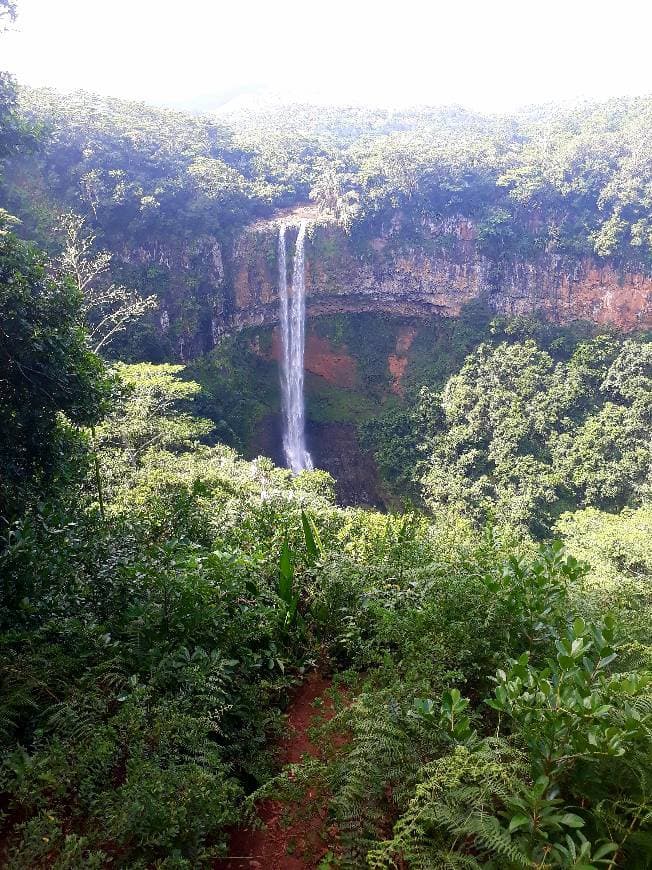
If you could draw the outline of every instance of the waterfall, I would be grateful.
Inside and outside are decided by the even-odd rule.
[[[282,347],[281,376],[283,428],[283,446],[287,465],[295,473],[314,468],[305,444],[304,377],[305,313],[305,243],[306,221],[301,221],[296,242],[291,289],[291,296],[288,292],[285,225],[280,226],[278,247],[280,312]]]

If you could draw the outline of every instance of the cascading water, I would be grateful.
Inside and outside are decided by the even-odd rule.
[[[313,468],[312,460],[306,448],[305,438],[304,385],[305,305],[305,242],[306,222],[302,220],[297,237],[290,297],[288,293],[285,225],[280,225],[278,250],[280,313],[282,345],[281,377],[283,426],[283,446],[287,464],[294,473]]]

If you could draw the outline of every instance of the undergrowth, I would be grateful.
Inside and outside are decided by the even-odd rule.
[[[164,395],[174,370],[132,367],[135,385],[93,436],[104,500],[98,504],[98,478],[84,466],[57,498],[40,502],[5,531],[0,557],[3,594],[0,616],[1,861],[7,868],[200,868],[227,852],[230,827],[247,823],[259,795],[292,796],[315,786],[329,801],[329,826],[338,832],[326,864],[334,868],[646,868],[652,861],[650,777],[650,637],[640,556],[627,570],[639,572],[605,614],[603,589],[559,541],[539,545],[503,526],[478,531],[462,517],[386,514],[335,507],[329,475],[311,471],[295,477],[264,459],[244,463],[230,448],[198,445],[206,423],[185,414],[168,427],[171,403]],[[297,685],[316,667],[348,687],[332,721],[322,724],[324,755],[279,775],[271,749],[283,731],[285,710]]]

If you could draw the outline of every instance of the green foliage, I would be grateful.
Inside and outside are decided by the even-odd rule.
[[[650,97],[576,106],[531,108],[512,117],[486,117],[456,108],[396,111],[269,105],[224,116],[219,122],[207,116],[186,115],[81,92],[64,96],[48,89],[22,89],[16,106],[14,82],[5,77],[0,86],[0,111],[3,135],[0,154],[10,157],[5,184],[6,200],[25,222],[28,233],[43,233],[40,243],[52,246],[50,212],[71,209],[88,217],[89,225],[115,257],[112,279],[145,297],[156,295],[170,321],[163,336],[152,319],[139,330],[142,341],[123,344],[122,351],[142,360],[145,336],[156,359],[187,359],[213,347],[211,317],[230,306],[234,290],[228,262],[233,237],[242,227],[281,208],[306,204],[311,196],[325,217],[346,227],[354,254],[370,258],[369,242],[380,235],[393,252],[407,249],[450,253],[458,241],[451,224],[462,216],[476,226],[475,250],[488,259],[490,272],[500,281],[502,267],[547,254],[562,257],[564,271],[571,273],[579,258],[591,254],[640,271],[651,264],[652,236],[647,195],[651,162],[646,149],[652,117]],[[324,264],[340,256],[328,231],[314,252]],[[26,148],[29,129],[39,129],[39,139]]]
[[[249,334],[244,333],[237,336],[223,338],[211,353],[193,362],[188,368],[188,373],[202,386],[196,400],[198,412],[213,421],[216,435],[220,441],[252,455],[252,435],[258,423],[280,408],[279,383],[277,368],[252,351],[249,342],[257,339]]]
[[[531,667],[527,653],[522,654],[518,660],[510,660],[508,669],[497,671],[495,697],[489,702],[490,706],[513,721],[527,746],[534,772],[558,780],[564,772],[564,767],[586,757],[622,755],[628,741],[644,732],[647,722],[634,707],[625,710],[628,718],[623,728],[613,725],[613,708],[607,701],[609,682],[605,670],[617,656],[614,650],[614,618],[606,618],[602,625],[588,626],[578,617],[564,636],[556,638],[557,655],[541,668]],[[647,685],[648,679],[642,676],[634,682],[630,694],[641,693]]]
[[[343,177],[324,160],[325,167],[318,176],[310,192],[310,199],[315,200],[321,213],[333,218],[348,230],[359,211],[358,194],[353,190],[343,191],[342,187]]]
[[[626,853],[643,868],[650,852],[637,830],[647,825],[650,739],[649,700],[650,673],[614,670],[619,650],[613,617],[592,625],[579,618],[567,623],[567,613],[573,590],[586,571],[556,545],[543,551],[530,567],[522,560],[517,571],[512,559],[483,574],[492,594],[504,603],[511,627],[498,620],[491,626],[492,646],[504,632],[506,649],[532,648],[497,670],[488,707],[501,715],[498,722],[454,688],[441,688],[439,701],[412,693],[428,672],[426,663],[407,673],[397,661],[382,669],[350,707],[338,715],[331,726],[352,735],[336,760],[318,774],[334,792],[332,810],[341,828],[345,854],[344,866],[400,867],[553,868],[621,866],[620,858]],[[455,656],[455,635],[448,622],[436,634],[449,654]],[[424,660],[411,652],[406,637],[399,649],[415,664]],[[379,843],[387,819],[393,819],[392,837]],[[478,678],[466,687],[476,696]]]
[[[211,316],[233,304],[228,250],[242,225],[308,198],[347,229],[346,250],[375,268],[410,249],[455,254],[454,222],[466,216],[478,233],[467,240],[491,270],[546,252],[569,266],[590,252],[642,270],[651,257],[645,133],[652,117],[648,97],[561,113],[542,108],[512,119],[486,118],[456,109],[401,113],[262,109],[227,124],[92,96],[25,90],[17,107],[12,81],[0,78],[0,149],[7,202],[21,204],[25,233],[44,232],[56,206],[75,207],[112,257],[110,281],[137,289],[135,297],[110,297],[109,307],[151,292],[163,301],[161,328],[145,322],[114,350],[136,360],[149,354],[163,364],[116,362],[112,386],[84,331],[80,296],[68,281],[49,276],[45,258],[10,232],[5,212],[0,238],[0,440],[2,514],[0,628],[0,863],[11,868],[209,867],[228,850],[228,831],[247,819],[253,797],[314,788],[329,802],[327,827],[336,833],[326,862],[345,867],[646,869],[652,861],[652,639],[650,635],[650,425],[652,421],[652,346],[642,336],[624,340],[580,325],[561,329],[532,317],[496,318],[483,301],[467,306],[457,319],[420,328],[413,337],[401,395],[393,395],[387,362],[409,322],[355,315],[320,318],[315,331],[353,355],[355,374],[347,391],[306,379],[312,419],[353,421],[400,494],[414,496],[421,472],[430,516],[411,508],[397,515],[335,507],[332,478],[320,470],[294,476],[263,458],[246,463],[230,447],[253,449],[252,430],[278,410],[278,380],[268,335],[246,330],[186,368],[163,362],[173,352],[183,360],[214,344]],[[321,757],[278,776],[273,752],[293,689],[316,663],[349,687],[320,734],[334,739]],[[344,236],[326,232],[310,241],[328,269],[343,253]],[[25,153],[30,125],[41,130],[40,146]],[[549,538],[553,526],[574,555]],[[110,256],[90,258],[102,272]],[[527,531],[547,540],[538,548]]]
[[[288,628],[297,620],[298,612],[299,595],[294,588],[294,581],[295,575],[293,561],[293,555],[285,540],[281,552],[279,567],[278,596],[284,607],[283,620],[284,627]]]
[[[318,530],[312,517],[303,510],[301,512],[301,521],[305,540],[307,560],[309,565],[313,565],[317,562],[324,552]]]
[[[69,455],[74,449],[83,462],[84,444],[74,427],[90,425],[98,419],[109,398],[109,384],[100,359],[89,350],[80,319],[80,300],[70,285],[47,275],[43,254],[23,243],[3,224],[0,228],[0,309],[2,313],[0,330],[0,460],[4,469],[0,485],[0,523],[10,523],[22,505],[50,486],[58,476],[74,475],[74,464]]]
[[[482,345],[469,357],[458,374],[450,378],[440,395],[425,391],[422,396],[422,413],[432,431],[427,448],[424,483],[427,499],[432,507],[448,505],[477,515],[496,512],[509,522],[528,525],[540,534],[545,533],[562,505],[594,505],[611,508],[621,507],[644,490],[650,467],[649,422],[650,418],[649,343],[627,340],[621,345],[605,336],[579,343],[569,359],[555,362],[549,352],[540,350],[533,340],[496,346]],[[625,391],[618,386],[626,381]]]
[[[110,489],[105,523],[92,510],[66,526],[52,513],[43,524],[24,522],[13,546],[2,554],[2,575],[10,584],[28,575],[32,581],[17,604],[3,600],[1,721],[7,761],[2,781],[12,809],[26,822],[13,829],[10,837],[16,866],[38,865],[31,832],[41,812],[48,812],[64,832],[85,833],[88,854],[105,851],[107,842],[127,861],[151,862],[177,856],[189,866],[208,866],[216,849],[225,847],[225,830],[239,818],[242,784],[263,775],[268,765],[260,750],[279,715],[287,689],[308,650],[295,635],[298,617],[298,565],[288,567],[289,548],[283,551],[281,581],[277,589],[273,566],[282,548],[279,529],[286,526],[293,549],[305,540],[301,512],[284,500],[289,473],[241,463],[223,447],[191,451],[180,454],[161,451],[140,456],[118,488]],[[323,510],[323,499],[305,492],[300,502]],[[65,841],[61,832],[51,838],[57,859]],[[271,500],[261,498],[261,486],[279,491]],[[109,463],[110,452],[99,450],[103,468]],[[46,867],[51,852],[37,856]]]
[[[512,556],[501,566],[501,570],[483,576],[482,581],[491,593],[504,599],[508,614],[506,628],[509,633],[510,640],[518,638],[525,642],[529,650],[533,651],[547,639],[564,618],[567,607],[568,586],[577,582],[588,570],[588,566],[580,564],[573,556],[567,556],[560,541],[555,541],[543,548],[539,557],[533,561]]]
[[[644,866],[649,854],[649,675],[639,653],[649,641],[649,623],[642,616],[619,644],[612,621],[568,620],[575,601],[589,614],[601,604],[586,568],[555,542],[537,549],[498,526],[478,535],[466,519],[337,509],[331,502],[331,482],[319,471],[295,477],[264,459],[244,463],[230,448],[198,444],[209,426],[194,415],[199,387],[176,366],[118,366],[123,385],[115,409],[97,428],[96,445],[106,493],[106,519],[97,515],[93,479],[76,496],[74,516],[65,493],[16,525],[0,557],[1,574],[18,593],[2,603],[0,736],[6,753],[0,781],[9,805],[4,831],[8,866],[104,866],[107,854],[117,866],[208,866],[227,849],[227,830],[245,818],[245,795],[257,784],[277,798],[287,786],[274,776],[266,745],[279,728],[291,687],[316,659],[331,668],[349,668],[350,696],[325,731],[344,734],[327,761],[293,769],[287,788],[313,787],[316,776],[340,835],[334,854],[343,866],[478,867],[564,867]],[[624,594],[616,609],[626,614],[633,606]],[[597,391],[605,378],[592,374]]]
[[[415,869],[439,866],[449,868],[480,868],[483,864],[471,854],[465,855],[455,847],[455,842],[464,837],[476,837],[478,846],[483,846],[497,857],[497,867],[528,866],[526,862],[519,862],[519,851],[500,827],[486,823],[486,817],[497,797],[507,800],[514,789],[518,787],[523,775],[523,757],[499,743],[492,746],[488,741],[476,752],[463,745],[456,746],[453,752],[425,765],[406,811],[394,826],[393,837],[370,851],[367,857],[369,866],[376,868],[397,868],[402,860]]]
[[[187,448],[211,431],[212,425],[210,421],[198,418],[182,409],[192,406],[192,402],[200,390],[199,384],[178,377],[184,370],[184,366],[167,364],[155,365],[145,363],[128,365],[119,363],[113,368],[123,386],[122,400],[116,398],[116,407],[97,430],[100,441],[117,445],[133,457],[152,447],[178,451]]]
[[[648,665],[652,662],[652,651],[648,646],[649,640],[650,610],[647,592],[652,576],[652,508],[647,500],[641,507],[612,514],[591,508],[563,515],[557,524],[557,530],[565,539],[569,548],[581,558],[591,562],[591,569],[577,589],[574,601],[575,607],[589,619],[596,619],[609,610],[617,609],[627,630],[627,636],[632,646],[627,660]]]
[[[26,154],[36,147],[36,138],[34,129],[22,118],[17,108],[16,82],[8,72],[0,72],[0,182],[3,177],[3,171],[7,160],[20,154]],[[3,0],[0,4],[0,37],[5,29],[6,25],[15,19],[15,5],[12,0]]]

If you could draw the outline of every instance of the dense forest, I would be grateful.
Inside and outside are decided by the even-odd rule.
[[[415,224],[421,214],[462,212],[480,219],[485,248],[503,256],[512,249],[551,249],[576,254],[589,252],[649,263],[652,243],[649,210],[652,157],[647,134],[652,120],[652,100],[648,97],[568,107],[546,106],[513,116],[481,116],[457,108],[400,112],[263,104],[216,116],[191,116],[82,92],[64,95],[53,91],[22,88],[17,96],[17,110],[40,138],[29,173],[21,161],[5,181],[9,199],[30,212],[35,226],[47,227],[48,205],[64,202],[93,215],[107,243],[137,240],[153,233],[189,238],[203,232],[224,232],[272,209],[312,199],[351,227],[390,219],[397,209],[406,207]]]
[[[426,320],[339,311],[315,319],[310,334],[358,373],[342,387],[312,373],[305,382],[308,423],[332,434],[350,429],[376,476],[379,504],[342,504],[336,478],[320,468],[295,475],[258,451],[263,422],[278,415],[280,401],[272,326],[211,333],[210,317],[233,304],[233,274],[215,251],[230,250],[247,227],[308,206],[315,222],[338,226],[356,251],[399,223],[392,244],[411,252],[429,244],[425,226],[450,218],[473,220],[479,255],[497,266],[551,256],[562,269],[585,258],[646,277],[652,271],[652,96],[488,116],[453,108],[395,111],[254,102],[212,115],[186,114],[89,94],[29,89],[0,74],[0,866],[15,870],[97,868],[433,868],[641,870],[652,866],[652,339],[646,322],[626,332],[597,322],[496,312],[485,298],[463,305],[458,316]],[[297,699],[315,687],[301,751],[288,749],[298,732]],[[411,342],[398,388],[387,363],[407,329]],[[0,29],[15,16],[14,3],[0,0]]]

